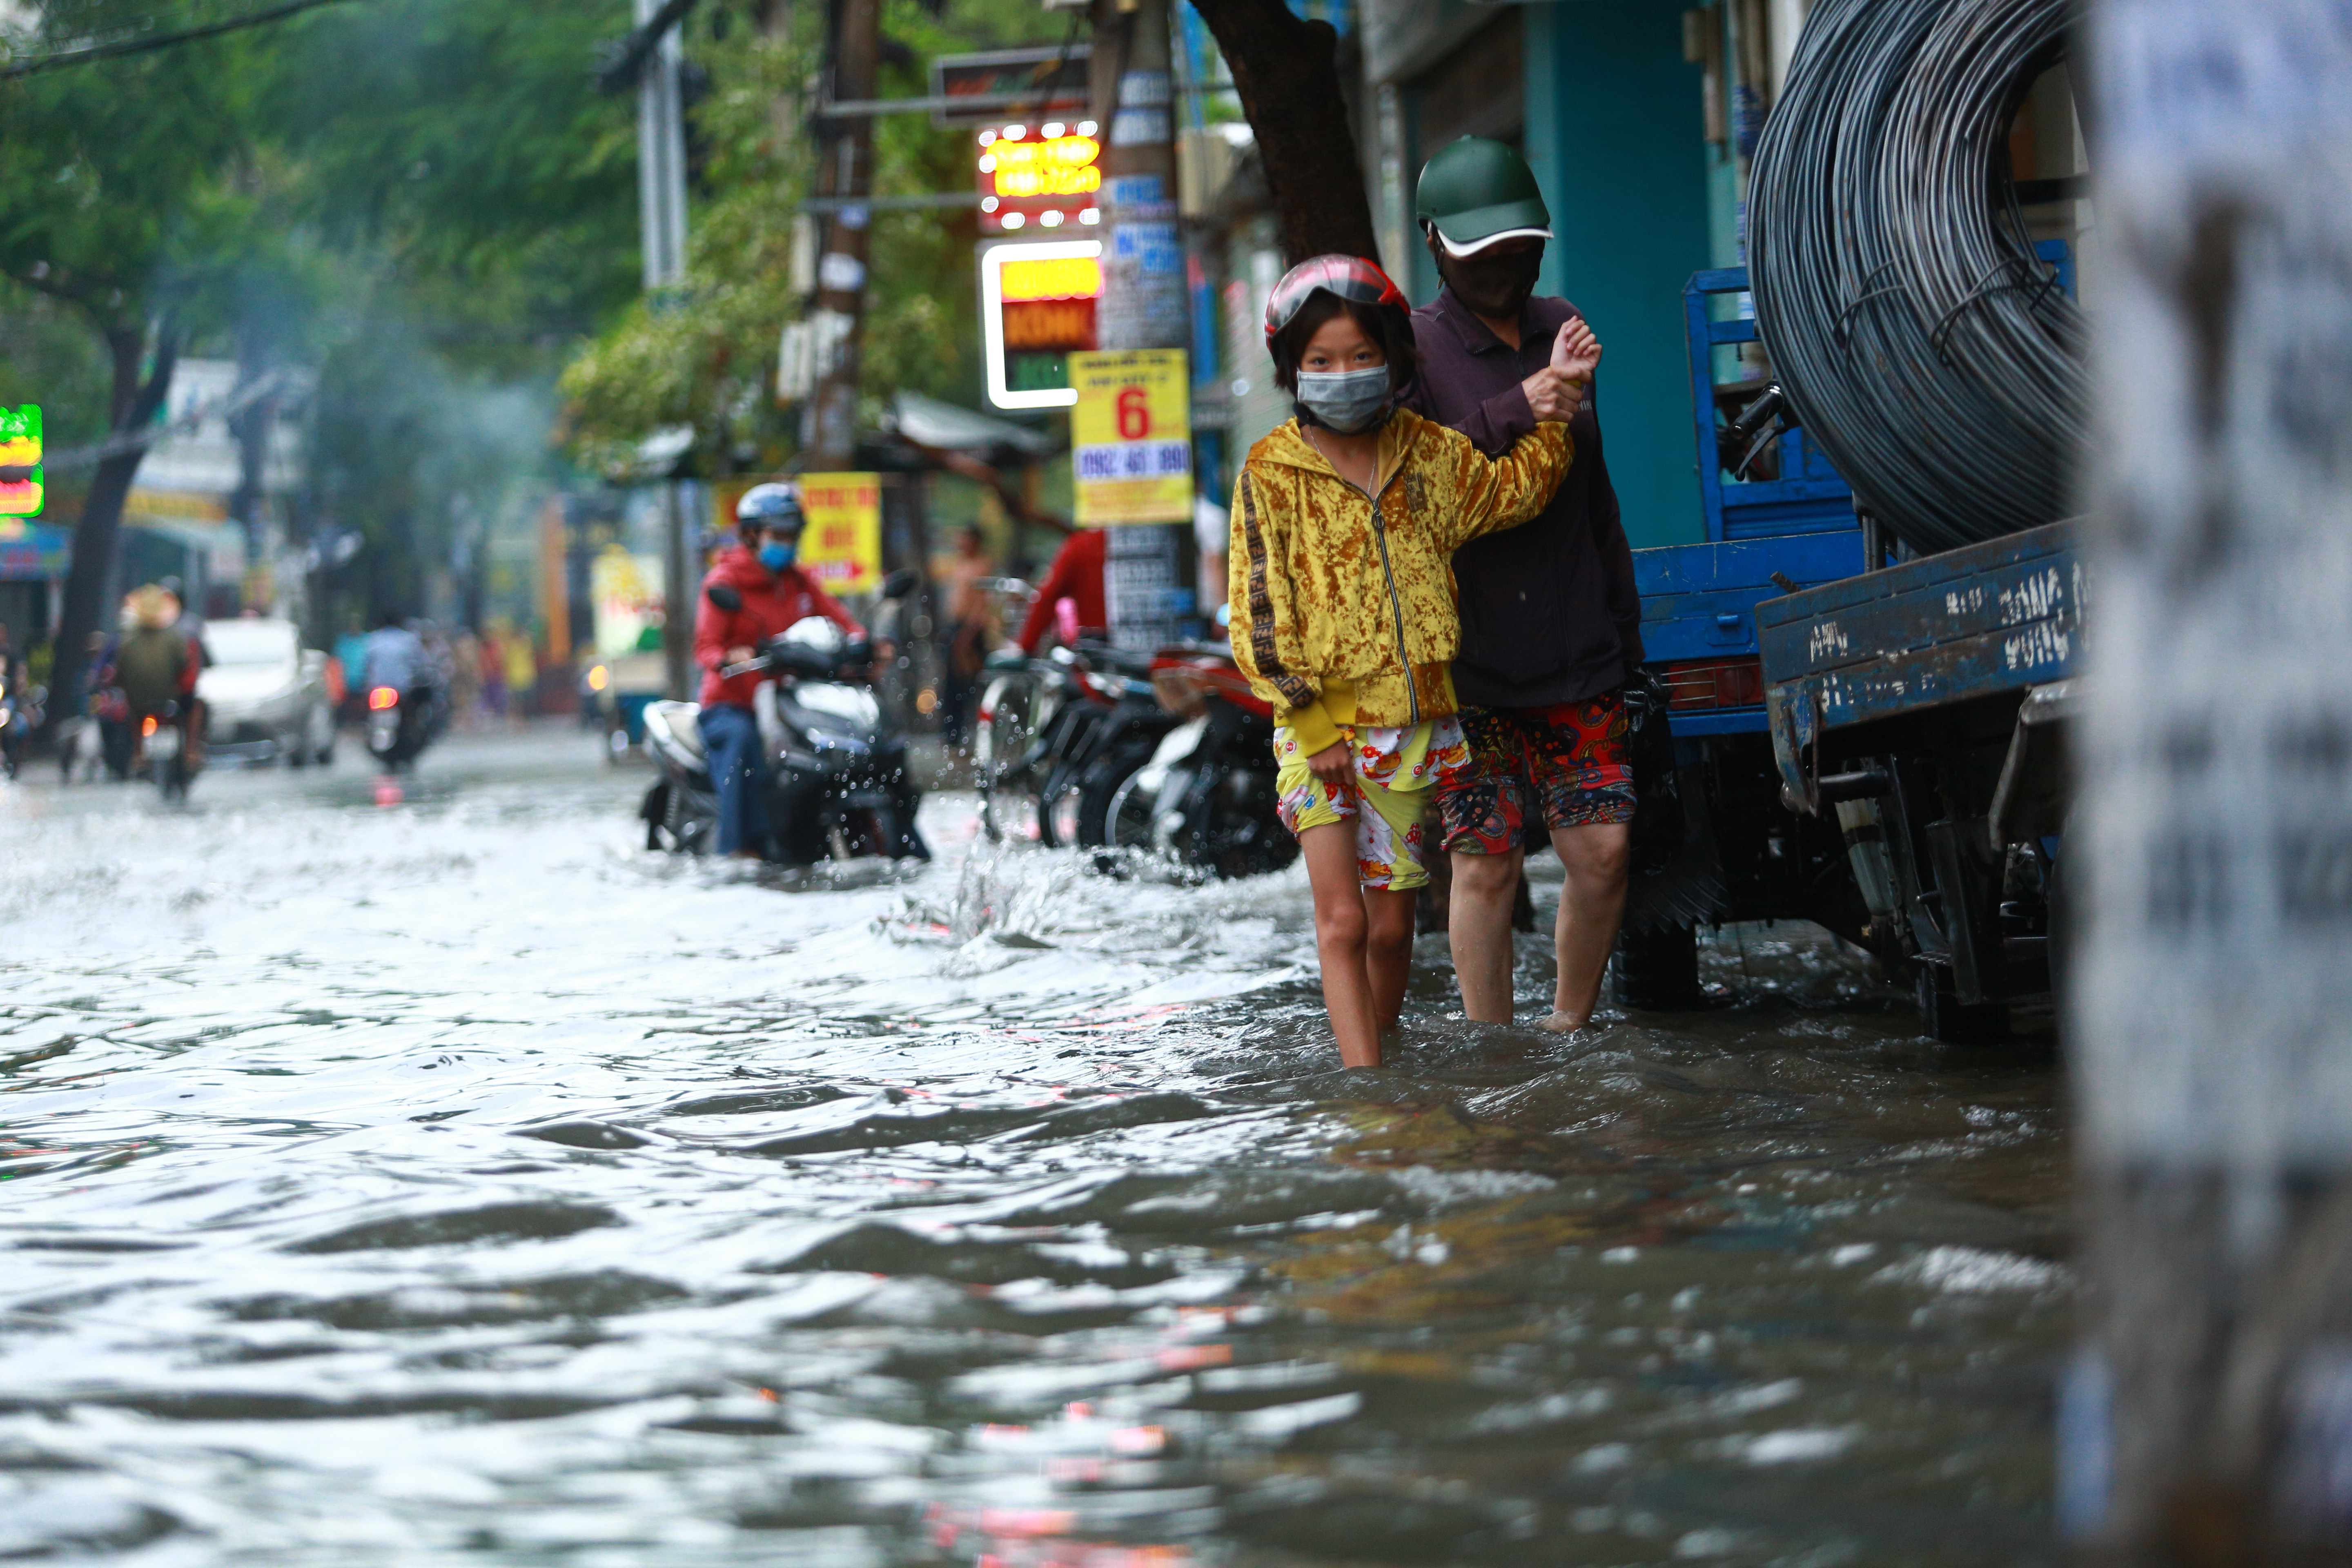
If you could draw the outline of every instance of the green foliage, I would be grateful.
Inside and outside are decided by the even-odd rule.
[[[803,8],[790,35],[731,26],[716,40],[702,27],[690,39],[689,58],[708,72],[712,90],[696,110],[695,132],[709,156],[692,201],[688,282],[672,299],[641,302],[573,359],[562,378],[573,451],[593,468],[619,466],[644,436],[661,427],[691,426],[706,464],[716,471],[779,466],[793,447],[794,424],[772,401],[780,329],[805,312],[791,280],[792,216],[811,188],[817,147],[804,119],[821,47],[818,7]],[[896,391],[908,388],[971,405],[981,396],[975,268],[976,214],[954,209],[875,214],[864,340],[864,422],[870,426]],[[937,16],[919,0],[887,0],[882,96],[928,93],[929,59],[938,54],[1037,42],[1064,25],[1041,16],[1032,0],[965,0]],[[893,115],[876,120],[876,194],[917,195],[972,187],[971,132],[935,129],[926,115]]]

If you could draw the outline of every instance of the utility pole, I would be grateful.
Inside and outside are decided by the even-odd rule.
[[[1190,327],[1183,253],[1177,223],[1169,0],[1093,0],[1090,93],[1102,133],[1103,282],[1097,315],[1097,343],[1103,350],[1188,348]],[[1112,639],[1123,647],[1147,650],[1174,638],[1183,585],[1192,574],[1191,524],[1117,525],[1108,531],[1105,587]]]
[[[2068,964],[2084,1238],[2084,1330],[2059,1417],[2060,1522],[2095,1562],[2120,1565],[2326,1563],[2352,1557],[2352,698],[2339,674],[2352,659],[2352,379],[2343,372],[2352,289],[2352,29],[2302,0],[2097,0],[2086,29],[2100,121],[2098,214],[2105,234],[2095,352],[2104,438],[2093,444],[2084,567],[2097,600],[2077,815],[2059,855],[2061,875],[2089,898]]]
[[[686,273],[687,191],[681,75],[682,49],[677,25],[665,26],[642,67],[638,81],[642,267],[644,290],[656,297],[681,285]],[[691,642],[697,587],[689,558],[688,525],[679,482],[674,473],[663,475],[664,572],[664,668],[667,695],[675,701],[691,697]],[[641,29],[655,21],[660,0],[635,0],[635,19]]]
[[[839,119],[828,118],[820,105],[818,127],[822,140],[814,193],[839,204],[826,211],[817,268],[818,293],[809,321],[817,371],[814,394],[803,407],[801,443],[805,466],[813,471],[846,471],[855,462],[862,317],[869,253],[870,210],[860,198],[870,195],[873,168],[872,119],[863,114]],[[841,0],[824,103],[871,100],[875,94],[879,30],[879,0]]]

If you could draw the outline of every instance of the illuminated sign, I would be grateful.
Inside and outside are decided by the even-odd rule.
[[[28,405],[13,410],[0,407],[0,469],[23,470],[22,478],[0,474],[0,517],[37,517],[43,507],[44,487],[41,467],[43,457],[42,417],[39,406]]]
[[[1052,121],[1038,126],[1013,123],[978,132],[976,162],[983,232],[1003,233],[1057,228],[1072,223],[1089,226],[1099,223],[1098,195],[1103,179],[1098,161],[1102,151],[1092,121],[1073,125]]]
[[[1003,409],[1069,407],[1077,398],[1068,376],[1067,355],[1095,348],[1095,311],[1101,287],[1101,242],[1095,240],[997,243],[983,247],[980,260],[985,375],[990,402]]]

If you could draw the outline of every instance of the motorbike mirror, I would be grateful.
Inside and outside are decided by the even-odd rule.
[[[1229,602],[1219,605],[1213,616],[1214,624],[1221,628],[1230,629],[1232,616],[1232,607]]]
[[[920,575],[914,568],[907,567],[892,573],[885,579],[880,591],[881,597],[886,600],[903,599],[913,594],[920,583]]]
[[[740,591],[731,585],[722,583],[715,583],[705,588],[705,596],[711,604],[721,611],[732,614],[741,611],[743,601]]]

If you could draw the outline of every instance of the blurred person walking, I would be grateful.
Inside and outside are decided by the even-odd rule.
[[[944,689],[941,714],[943,738],[950,748],[961,748],[967,742],[970,710],[977,690],[978,679],[996,634],[993,609],[982,583],[995,574],[995,566],[987,551],[982,531],[976,524],[967,524],[958,531],[958,552],[945,575],[947,622],[943,637]]]

